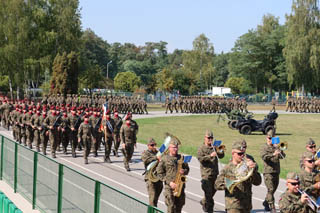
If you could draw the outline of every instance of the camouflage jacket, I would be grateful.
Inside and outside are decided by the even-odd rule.
[[[220,159],[224,157],[224,153],[221,153],[217,154],[217,157],[210,157],[211,153],[215,152],[215,148],[212,146],[210,146],[210,147],[205,144],[203,144],[198,150],[198,155],[197,157],[200,163],[200,167],[201,175],[202,179],[207,179],[216,177],[219,173],[218,162],[218,158],[220,158]]]
[[[299,175],[300,185],[300,189],[307,192],[308,194],[314,196],[312,197],[317,197],[315,194],[319,192],[314,190],[316,190],[313,185],[316,183],[315,178],[319,173],[315,170],[310,173],[302,169]]]
[[[102,122],[103,127],[104,129],[104,133],[105,133],[107,137],[112,137],[112,133],[114,132],[111,132],[111,131],[107,124],[107,119],[103,119]],[[114,131],[115,127],[115,123],[114,120],[110,118],[108,121],[109,121],[109,123]]]
[[[178,165],[178,161],[181,157],[180,153],[176,156],[171,156],[168,154],[164,155],[163,154],[162,158],[157,167],[157,173],[160,180],[165,181],[165,184],[169,186],[170,182],[174,182],[176,177]],[[187,163],[183,163],[182,166],[183,169],[185,169],[185,173],[183,174],[187,175],[189,172],[189,167]]]
[[[84,140],[89,139],[90,141],[92,134],[92,128],[90,124],[82,123],[79,128],[78,133],[78,138],[82,138]]]
[[[281,155],[277,155],[275,156],[272,154],[276,151],[276,147],[272,146],[271,146],[266,143],[262,148],[261,153],[261,157],[264,163],[264,169],[263,173],[280,173],[280,163]],[[281,150],[281,154],[285,157],[285,155]]]
[[[153,152],[149,150],[146,150],[142,153],[141,158],[144,163],[145,169],[147,169],[147,166],[152,162],[157,160],[157,155],[156,157],[157,152]],[[146,172],[145,179],[146,181],[147,179],[147,174]]]
[[[312,212],[310,208],[307,204],[303,204],[300,199],[302,195],[298,194],[293,194],[287,191],[280,196],[279,204],[279,208],[281,213],[303,213]]]
[[[121,143],[135,143],[135,137],[136,139],[134,128],[131,126],[129,127],[124,123],[121,128],[120,131],[120,135]]]
[[[260,173],[258,172],[256,168],[255,168],[253,173],[251,177],[245,181],[237,185],[234,189],[232,195],[229,191],[226,186],[226,183],[225,178],[228,178],[232,180],[236,180],[235,174],[234,171],[236,169],[236,165],[231,161],[223,168],[215,183],[215,188],[218,190],[225,190],[225,200],[226,208],[227,210],[232,209],[238,209],[251,210],[252,208],[252,184],[257,186],[261,184],[262,181]]]

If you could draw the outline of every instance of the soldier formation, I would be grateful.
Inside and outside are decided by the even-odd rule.
[[[247,107],[248,105],[245,99],[241,99],[237,97],[230,99],[226,99],[223,97],[207,97],[191,96],[183,97],[173,98],[170,100],[167,96],[165,103],[165,109],[166,107],[165,113],[171,113],[175,112],[178,113],[179,111],[182,113],[218,113],[225,112],[225,110],[229,111],[234,110],[238,110],[242,112],[248,112]]]
[[[112,117],[109,109],[104,111],[104,105],[106,102],[106,97],[94,97],[88,101],[87,96],[67,95],[67,100],[63,96],[57,95],[55,99],[53,96],[43,98],[41,102],[36,103],[31,100],[9,100],[6,98],[1,99],[0,112],[0,118],[3,127],[9,130],[11,125],[13,134],[13,138],[21,144],[28,146],[31,150],[35,145],[36,151],[40,152],[40,149],[45,156],[47,153],[47,146],[50,144],[51,157],[56,158],[56,152],[62,151],[66,154],[70,143],[71,147],[72,157],[76,157],[76,150],[80,151],[83,149],[84,164],[88,164],[88,157],[91,151],[96,158],[98,155],[98,151],[103,143],[105,149],[104,160],[106,162],[111,163],[110,156],[111,150],[118,158],[118,150],[121,142],[123,144],[125,168],[129,171],[129,163],[134,149],[128,149],[130,143],[136,144],[136,135],[138,131],[138,125],[132,118],[131,112],[127,112],[124,124],[116,108],[112,108],[114,112]],[[86,102],[87,100],[91,105]]]
[[[309,113],[320,113],[320,99],[316,97],[309,98],[307,97],[290,97],[287,99],[286,106],[286,113],[289,109],[290,112]]]

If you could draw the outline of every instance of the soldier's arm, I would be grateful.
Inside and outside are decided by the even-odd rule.
[[[202,149],[202,148],[201,146],[198,150],[198,154],[197,157],[200,163],[208,162],[209,160],[209,162],[212,161],[213,157],[212,157],[209,155],[205,155],[205,154]]]
[[[262,183],[262,179],[260,174],[256,168],[255,167],[253,174],[251,178],[252,178],[251,180],[253,185],[257,186],[261,184]]]
[[[184,163],[183,162],[182,167],[184,170],[184,175],[188,175],[190,169],[188,165],[188,163]]]
[[[302,203],[300,198],[297,202],[293,202],[287,198],[288,197],[284,195],[286,194],[283,194],[280,199],[279,202],[279,208],[281,213],[286,213],[301,212],[301,211],[304,207],[302,206],[306,205]]]
[[[124,136],[125,138],[124,133],[124,127],[123,125],[120,129],[120,139],[122,144],[125,143],[125,139]]]
[[[160,161],[159,164],[156,169],[157,173],[157,175],[161,181],[165,181],[166,171],[165,165],[164,161]]]
[[[78,138],[81,138],[83,125],[81,124],[78,130]]]
[[[224,190],[226,189],[225,182],[225,171],[226,173],[225,169],[222,169],[221,173],[219,174],[215,183],[215,189],[218,190]]]
[[[156,155],[152,155],[146,151],[144,151],[141,157],[141,158],[145,165],[147,165],[156,160],[157,160],[157,159]]]
[[[263,161],[270,161],[275,157],[277,157],[273,155],[273,153],[268,152],[266,148],[264,146],[263,149],[261,151],[261,157]]]

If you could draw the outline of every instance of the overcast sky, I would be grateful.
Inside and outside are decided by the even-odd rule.
[[[106,0],[80,0],[82,27],[85,29],[89,28],[109,43],[119,42],[122,43],[133,43],[138,46],[143,45],[147,42],[155,42],[164,41],[168,43],[167,48],[170,53],[175,49],[192,49],[192,41],[203,32],[213,44],[216,53],[225,52],[229,52],[233,46],[238,37],[261,24],[263,15],[267,14],[271,14],[279,18],[281,24],[285,23],[285,15],[291,13],[292,0],[157,0],[118,0],[114,1]]]

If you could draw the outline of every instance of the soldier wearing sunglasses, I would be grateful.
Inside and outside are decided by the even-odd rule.
[[[152,182],[148,177],[148,171],[145,175],[145,181],[146,183],[149,196],[149,205],[157,207],[158,200],[163,188],[163,182],[160,180],[156,182]],[[157,157],[157,151],[158,153],[156,146],[157,145],[154,139],[152,138],[150,138],[148,144],[148,149],[143,152],[141,157],[143,162],[146,170],[148,166],[151,162],[156,161],[160,161],[160,157]]]
[[[308,205],[308,198],[306,194],[305,193],[301,194],[299,193],[300,181],[298,174],[293,172],[289,172],[287,175],[286,183],[287,189],[280,197],[279,204],[280,212],[283,213],[305,213],[312,212],[311,208]]]
[[[300,173],[299,175],[300,183],[300,189],[308,192],[310,196],[311,196],[316,200],[318,192],[319,192],[318,189],[320,189],[320,182],[316,182],[316,180],[315,178],[318,173],[318,171],[313,169],[315,168],[315,162],[313,154],[310,152],[305,152],[302,157],[303,163],[303,168]]]
[[[276,211],[274,202],[274,194],[277,189],[279,184],[280,164],[280,159],[282,159],[282,157],[285,157],[285,153],[277,148],[274,144],[272,144],[273,131],[272,130],[267,133],[267,141],[264,146],[263,146],[260,154],[262,159],[264,163],[264,169],[263,173],[265,185],[267,186],[268,191],[264,202],[263,203],[264,208],[265,206],[265,211],[271,211],[271,213],[276,213]]]
[[[306,151],[312,153],[313,156],[315,157],[317,153],[317,150],[315,142],[312,138],[309,138],[309,139],[306,144]],[[303,168],[304,166],[303,157],[302,155],[300,162],[300,168],[304,169]],[[320,159],[319,159],[315,161],[315,166],[317,166],[315,167],[320,166]]]
[[[215,188],[218,190],[225,190],[225,199],[226,209],[228,213],[246,213],[251,211],[252,207],[252,185],[256,185],[256,186],[260,185],[262,180],[260,174],[257,169],[256,163],[249,159],[245,157],[245,150],[242,144],[241,140],[233,143],[232,148],[232,159],[221,171],[215,183]],[[237,180],[236,175],[234,172],[239,164],[246,163],[246,165],[249,170],[254,169],[251,177],[237,185],[234,189],[232,193],[230,193],[227,187],[225,178],[228,178],[232,180]]]
[[[218,148],[213,146],[214,137],[213,136],[213,131],[207,130],[205,134],[204,140],[204,144],[198,149],[198,159],[200,163],[200,168],[202,180],[201,181],[201,186],[205,196],[200,202],[201,205],[204,212],[212,213],[214,208],[214,202],[213,198],[216,192],[216,190],[214,187],[215,182],[219,173],[218,162],[218,158],[224,158],[224,152],[217,152],[216,149]]]

